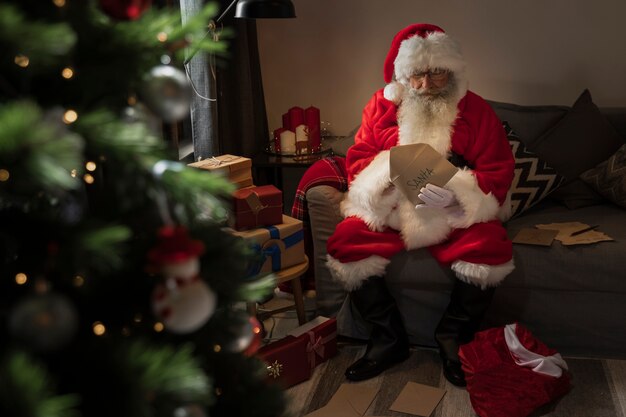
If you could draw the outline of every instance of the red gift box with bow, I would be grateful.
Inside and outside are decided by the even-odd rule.
[[[259,349],[257,357],[263,361],[267,369],[268,375],[267,380],[278,384],[286,388],[309,379],[315,367],[336,355],[337,351],[336,337],[337,333],[336,319],[318,316],[318,317],[292,331],[286,336]]]
[[[266,380],[271,383],[275,383],[279,385],[283,388],[287,388],[309,379],[311,375],[311,369],[308,364],[306,351],[307,349],[307,341],[302,338],[298,338],[291,336],[286,336],[259,349],[256,356],[262,361],[267,370],[267,375]]]
[[[266,185],[264,186],[254,186],[238,190],[233,193],[234,205],[234,221],[233,228],[237,230],[242,230],[254,228],[262,226],[269,226],[282,223],[282,214],[283,210],[282,197],[282,193],[279,189],[272,185]]]
[[[319,316],[303,325],[298,327],[289,333],[289,335],[300,338],[304,338],[307,342],[306,347],[307,359],[311,369],[336,355],[337,351],[337,345],[336,341],[337,333],[337,326],[336,319]]]

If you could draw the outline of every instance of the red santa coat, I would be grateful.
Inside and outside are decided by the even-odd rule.
[[[450,264],[460,278],[484,287],[497,284],[513,269],[511,244],[498,218],[506,204],[507,193],[514,175],[514,159],[500,121],[491,108],[480,96],[461,89],[457,107],[442,115],[436,124],[426,123],[393,102],[386,99],[383,90],[378,90],[365,107],[361,127],[347,155],[346,162],[350,186],[341,208],[346,219],[340,223],[328,242],[329,265],[335,276],[350,290],[358,287],[361,281],[372,275],[382,275],[391,256],[404,249],[427,247],[441,263]],[[417,209],[395,189],[389,189],[389,149],[393,146],[420,142],[429,144],[447,158],[452,150],[467,161],[469,168],[461,169],[445,187],[453,191],[461,207],[441,209],[428,207]]]

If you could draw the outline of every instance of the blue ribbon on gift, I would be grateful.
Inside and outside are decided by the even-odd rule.
[[[262,253],[264,259],[271,258],[272,271],[278,271],[282,269],[281,260],[281,253],[279,245],[272,245],[264,249],[258,244],[252,245],[254,251],[258,253]],[[303,230],[299,230],[291,235],[284,238],[282,241],[287,249],[293,246],[304,239],[304,234]],[[274,226],[265,226],[264,229],[268,230],[271,239],[279,240],[280,236],[279,229]],[[263,265],[264,261],[261,261],[252,267],[250,271],[251,275],[255,275],[259,273]]]

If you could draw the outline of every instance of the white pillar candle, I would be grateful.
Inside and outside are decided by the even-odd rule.
[[[287,154],[291,154],[295,153],[296,147],[295,143],[296,141],[296,134],[290,130],[286,130],[280,133],[280,145],[281,153]]]
[[[308,149],[309,129],[307,125],[302,124],[296,127],[295,138],[296,143],[295,145],[296,149],[296,153],[307,153]]]

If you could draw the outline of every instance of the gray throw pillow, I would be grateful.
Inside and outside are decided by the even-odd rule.
[[[624,142],[612,126],[601,113],[593,102],[589,91],[585,90],[579,97],[568,113],[552,128],[529,146],[530,150],[535,153],[569,180],[577,177],[583,172],[594,167],[614,154]]]
[[[601,195],[595,191],[592,187],[579,178],[573,180],[564,182],[561,184],[557,190],[550,194],[550,199],[562,204],[571,210],[591,206],[602,204],[606,203],[607,200]]]
[[[600,194],[611,201],[620,206],[626,208],[626,143],[618,149],[618,151],[605,161],[593,168],[584,172],[580,177]]]
[[[517,135],[510,127],[507,122],[502,122],[515,159],[515,175],[509,191],[511,202],[511,218],[518,216],[522,213],[538,203],[552,192],[557,189],[564,179],[556,170],[548,165],[535,154],[529,151]]]

